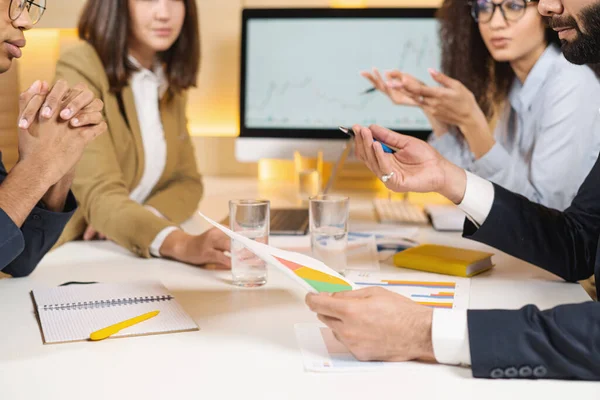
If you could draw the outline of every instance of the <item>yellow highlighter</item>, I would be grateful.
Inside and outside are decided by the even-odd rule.
[[[104,328],[90,334],[90,340],[95,341],[103,340],[113,335],[126,328],[142,322],[152,318],[158,315],[160,311],[153,311],[148,313],[147,313]]]

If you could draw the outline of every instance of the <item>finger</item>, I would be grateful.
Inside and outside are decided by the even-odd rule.
[[[363,71],[362,73],[361,71],[361,76],[362,76],[371,82],[372,85],[377,88],[377,82],[374,76],[369,72]]]
[[[373,68],[373,73],[376,83],[377,88],[382,91],[386,91],[387,87],[384,80],[381,75],[378,69],[377,68]]]
[[[391,166],[390,161],[390,155],[385,153],[380,143],[374,143],[374,150],[377,161],[380,168],[383,173],[388,174],[395,173],[383,184],[389,189],[393,187],[397,188],[397,183],[400,178],[399,174],[401,174],[401,172]],[[372,296],[372,291],[368,293]]]
[[[400,71],[396,70],[389,70],[391,71],[386,71],[385,75],[386,75],[387,80],[397,80],[401,81],[405,75],[405,74]]]
[[[50,92],[46,97],[46,101],[42,107],[41,113],[41,117],[48,119],[52,118],[57,112],[62,102],[65,97],[69,92],[69,88],[67,83],[63,80],[58,80],[53,87]]]
[[[329,317],[318,313],[317,318],[332,330],[334,335],[338,341],[342,342],[338,336],[337,337],[337,332],[341,329],[343,325],[342,321],[336,318]]]
[[[100,124],[87,127],[78,128],[82,137],[86,140],[86,144],[91,142],[97,137],[102,134],[106,132],[107,128],[106,122],[102,121]]]
[[[92,103],[95,99],[95,95],[89,90],[85,84],[80,84],[73,87],[73,92],[76,92],[77,94],[74,98],[70,100],[68,104],[62,110],[60,114],[61,118],[65,120],[68,120],[79,113],[83,109]]]
[[[382,173],[377,162],[373,148],[373,137],[370,130],[367,128],[363,128],[361,132],[363,140],[365,154],[369,168],[379,177],[381,177]]]
[[[306,303],[313,312],[342,320],[344,316],[347,315],[350,305],[347,300],[341,299],[337,299],[331,296],[324,294],[315,295],[307,296]]]
[[[90,241],[94,239],[97,233],[90,224],[86,229],[83,236],[83,240],[86,241]]]
[[[27,129],[32,121],[34,120],[35,116],[39,110],[39,106],[33,111],[34,105],[28,108],[29,103],[36,97],[39,97],[42,92],[42,81],[37,80],[24,92],[20,94],[19,99],[19,128],[23,129]]]
[[[412,82],[408,83],[404,81],[402,83],[402,87],[406,92],[412,96],[417,99],[422,98],[441,98],[448,89],[444,87],[430,87],[416,83]]]
[[[355,132],[355,152],[356,158],[366,163],[366,159],[364,158],[363,145],[362,137],[358,134],[361,130],[362,126],[358,125],[354,125],[352,128],[353,132]]]
[[[449,88],[454,88],[458,85],[458,81],[453,79],[446,75],[432,68],[429,68],[428,71],[434,80],[439,83],[443,86]]]
[[[214,250],[211,254],[210,258],[209,263],[216,264],[223,269],[231,269],[231,259],[225,255],[223,251]]]
[[[224,251],[230,251],[231,249],[231,239],[226,235],[219,230],[215,228],[212,229],[215,231],[210,233],[215,236],[214,237],[213,247],[223,252]]]
[[[99,240],[107,240],[107,236],[103,234],[99,233],[98,232],[98,236]]]
[[[102,112],[104,109],[104,103],[101,99],[95,98],[90,104],[82,109],[81,112]]]
[[[373,288],[364,288],[366,289],[353,290],[334,293],[332,296],[336,298],[353,299],[362,299],[367,298],[372,296],[372,292],[373,291],[369,290]]]
[[[405,147],[411,142],[418,139],[413,138],[387,129],[377,125],[373,125],[370,127],[370,131],[374,138],[388,145],[401,149]]]
[[[104,117],[100,112],[84,113],[81,112],[71,119],[70,124],[71,126],[76,128],[81,127],[93,125],[97,125],[104,121]]]
[[[36,95],[40,94],[42,86],[42,82],[39,80],[37,80],[24,92],[20,94],[19,99],[19,109],[22,110],[26,107],[30,100]]]
[[[42,81],[41,84],[41,94],[46,95],[48,94],[50,90],[50,86],[48,82],[44,81]]]
[[[101,114],[97,113],[85,113],[81,112],[75,116],[69,121],[69,125],[73,128],[79,128],[96,125],[103,121],[104,119]]]
[[[46,97],[40,94],[37,94],[31,98],[31,99],[27,104],[21,114],[19,121],[19,129],[28,129],[31,125],[36,119],[41,108],[46,98]]]

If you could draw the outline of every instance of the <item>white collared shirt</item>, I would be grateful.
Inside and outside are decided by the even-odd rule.
[[[435,357],[438,363],[460,365],[471,365],[467,316],[467,310],[451,310],[435,309],[433,314],[432,329],[432,341]],[[485,222],[491,210],[494,199],[494,188],[491,182],[469,172],[466,172],[467,178],[465,196],[459,207],[475,225],[480,226]]]
[[[144,203],[159,181],[164,171],[167,157],[167,148],[160,111],[160,101],[168,89],[168,82],[165,75],[163,66],[159,63],[155,64],[153,71],[143,68],[139,62],[133,57],[129,55],[129,59],[139,70],[132,74],[131,83],[142,139],[144,154],[144,171],[138,185],[130,194],[130,198],[140,204]],[[178,228],[174,227],[168,227],[161,231],[151,243],[150,252],[154,257],[160,257],[160,248],[167,236]],[[148,206],[146,207],[159,217],[164,218],[156,209]]]

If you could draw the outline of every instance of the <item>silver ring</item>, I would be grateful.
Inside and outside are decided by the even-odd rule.
[[[419,102],[422,103],[424,102],[424,97],[422,96],[419,97]]]
[[[389,172],[391,173],[382,176],[381,179],[383,183],[387,183],[395,174],[394,172]]]

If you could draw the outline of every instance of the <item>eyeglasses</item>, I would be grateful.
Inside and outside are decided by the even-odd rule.
[[[9,16],[12,21],[16,21],[22,14],[25,9],[27,9],[30,18],[33,25],[37,24],[40,20],[44,13],[46,9],[46,0],[11,0],[9,8]]]
[[[471,14],[476,22],[486,23],[490,22],[497,8],[499,8],[504,19],[508,22],[514,22],[522,18],[526,11],[528,4],[533,2],[537,2],[539,0],[504,0],[500,3],[497,4],[490,0],[477,0],[468,3],[471,7]]]

